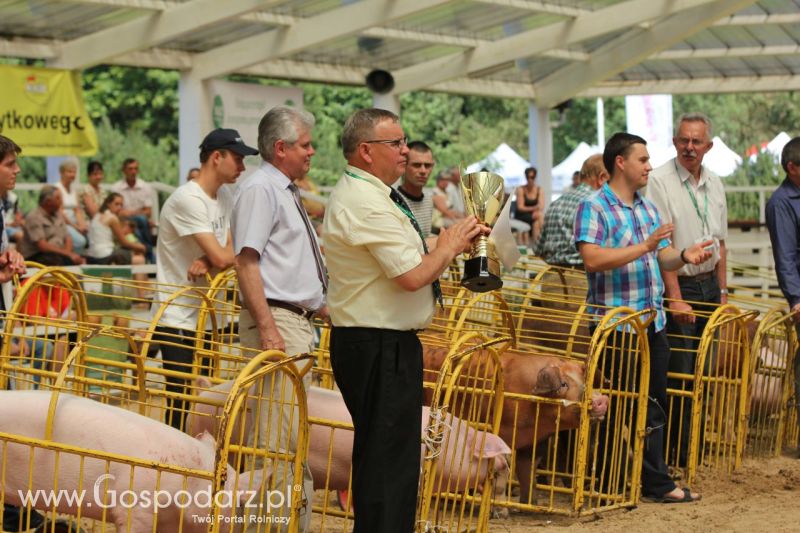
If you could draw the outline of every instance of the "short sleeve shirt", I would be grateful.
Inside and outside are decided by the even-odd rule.
[[[265,298],[278,300],[312,310],[318,309],[325,304],[325,294],[319,276],[312,246],[319,246],[316,235],[312,244],[309,234],[290,188],[291,180],[272,164],[265,162],[259,168],[240,183],[236,191],[235,206],[232,222],[234,251],[238,256],[245,247],[255,250],[260,255],[259,266]]]
[[[727,238],[727,207],[724,189],[721,179],[705,167],[701,167],[700,179],[696,187],[690,177],[690,173],[678,163],[677,159],[673,159],[652,171],[648,183],[646,196],[656,207],[664,223],[674,223],[672,239],[675,247],[680,250],[690,247],[708,235],[715,241],[716,246],[711,260],[698,265],[686,264],[678,271],[679,275],[692,276],[714,270],[719,258],[719,241]]]
[[[112,186],[112,191],[122,195],[124,202],[124,209],[129,210],[137,210],[143,208],[151,208],[153,204],[154,192],[150,184],[138,177],[133,187],[129,186],[124,178]]]
[[[374,176],[365,171],[349,165],[331,193],[323,229],[323,239],[330,280],[328,302],[332,323],[339,327],[367,327],[398,330],[423,329],[429,325],[434,311],[434,300],[431,287],[427,285],[415,291],[406,291],[393,279],[420,265],[424,251],[421,239],[408,218],[390,198],[390,188]]]
[[[582,242],[593,244],[606,248],[622,248],[644,242],[653,231],[661,225],[659,215],[654,205],[637,192],[632,206],[625,205],[606,183],[598,193],[589,197],[580,204],[576,217],[574,232],[576,246]],[[664,287],[657,259],[657,250],[645,254],[624,266],[604,272],[587,272],[588,284],[587,302],[590,306],[590,313],[603,315],[612,307],[627,306],[635,310],[654,309],[657,313],[655,321],[656,332],[662,330],[666,323],[663,307],[663,295]],[[662,240],[658,246],[658,251],[670,245],[669,240]]]
[[[20,252],[26,259],[38,253],[38,249],[36,244],[40,239],[59,247],[64,247],[69,236],[66,224],[63,219],[57,214],[51,217],[40,205],[29,213],[26,217],[23,238],[20,244]]]
[[[215,199],[208,196],[197,183],[190,181],[177,188],[167,200],[160,213],[159,230],[159,238],[157,244],[157,282],[171,286],[155,292],[155,298],[158,303],[165,301],[176,291],[183,287],[193,285],[187,278],[188,270],[194,260],[205,254],[192,236],[201,233],[212,233],[221,247],[226,246],[229,232],[231,207],[227,195],[219,196]],[[197,296],[186,296],[167,308],[160,322],[163,325],[175,328],[196,329],[200,301]],[[206,280],[198,280],[195,285],[206,286]]]

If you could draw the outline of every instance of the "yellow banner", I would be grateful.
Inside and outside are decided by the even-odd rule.
[[[90,156],[96,153],[98,145],[95,129],[86,111],[82,95],[79,75],[71,71],[42,68],[0,65],[0,134],[9,137],[22,147],[24,156],[48,156],[69,155]]]

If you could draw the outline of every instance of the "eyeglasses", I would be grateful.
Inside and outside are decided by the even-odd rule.
[[[372,140],[362,141],[365,143],[370,143],[385,144],[390,146],[395,149],[400,149],[403,147],[407,146],[407,139],[408,138],[404,137],[399,139],[389,140],[384,139],[382,140]]]
[[[690,144],[690,143],[695,146],[700,147],[704,146],[706,143],[706,141],[701,139],[693,139],[685,137],[677,137],[676,140],[678,145],[682,146],[686,146]]]

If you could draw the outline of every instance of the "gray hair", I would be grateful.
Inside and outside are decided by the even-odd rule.
[[[388,110],[373,108],[359,110],[354,113],[347,119],[343,128],[341,139],[342,148],[345,158],[348,158],[355,153],[359,144],[371,138],[374,134],[374,129],[377,124],[385,120],[390,120],[394,122],[399,122],[399,117]]]
[[[79,162],[77,158],[73,157],[66,157],[59,165],[59,171],[62,172],[67,169],[73,169],[77,171]]]
[[[680,124],[684,122],[702,122],[706,125],[707,140],[711,140],[713,136],[712,120],[708,116],[700,112],[683,113],[677,120],[674,131],[676,135],[680,128]]]
[[[44,185],[41,189],[39,193],[38,201],[38,205],[42,205],[49,199],[55,195],[58,191],[57,187],[47,184],[49,185]]]
[[[788,164],[791,162],[796,165],[800,166],[800,137],[795,137],[788,142],[783,148],[781,156],[781,164],[785,172],[788,172]]]
[[[304,131],[309,131],[315,126],[315,117],[307,111],[287,106],[276,106],[268,111],[262,118],[258,128],[258,148],[260,153],[265,161],[272,161],[274,157],[274,145],[279,139],[289,145],[293,145]]]

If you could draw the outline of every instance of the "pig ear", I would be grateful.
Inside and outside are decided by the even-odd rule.
[[[531,394],[542,396],[552,395],[560,389],[562,381],[560,369],[557,367],[552,365],[542,368],[538,374],[536,384]]]
[[[199,389],[207,389],[211,388],[211,382],[206,377],[200,376],[195,379],[195,386]]]
[[[478,460],[499,457],[497,456],[511,455],[512,451],[502,438],[494,434],[486,432],[483,438],[481,432],[476,431],[473,443],[473,458]],[[483,448],[481,451],[481,441],[483,439]]]
[[[213,449],[216,447],[216,442],[213,436],[207,431],[203,431],[203,433],[197,436],[197,440]]]

